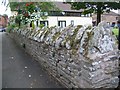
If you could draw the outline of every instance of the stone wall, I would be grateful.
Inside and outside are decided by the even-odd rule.
[[[116,38],[112,35],[112,31],[108,24],[104,22],[101,22],[97,27],[85,26],[69,26],[65,28],[54,27],[48,28],[44,28],[40,30],[32,30],[26,27],[19,29],[15,28],[9,35],[20,45],[24,47],[26,51],[36,59],[41,65],[45,67],[46,70],[65,86],[71,88],[116,88],[118,85],[119,80],[118,77],[119,71],[118,69],[119,65],[118,55],[117,42]]]

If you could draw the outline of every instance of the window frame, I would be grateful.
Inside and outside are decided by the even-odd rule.
[[[62,27],[60,28],[64,28],[63,25],[63,21],[65,24],[64,26],[66,27],[66,21],[64,20],[59,20],[58,22],[58,26]],[[60,25],[60,23],[61,23],[61,24]]]
[[[40,26],[42,24],[44,24],[44,26],[48,27],[49,25],[49,21],[47,20],[43,20],[45,21],[41,21],[40,20]],[[46,22],[47,22],[47,25],[45,25],[45,23]],[[41,23],[41,22],[45,22],[44,23]]]

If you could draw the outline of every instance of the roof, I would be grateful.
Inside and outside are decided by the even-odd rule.
[[[116,16],[120,15],[112,11],[108,12],[110,13],[104,12],[103,15],[108,15]]]
[[[82,10],[75,10],[71,9],[71,5],[66,3],[60,2],[53,2],[56,6],[57,7],[61,10],[63,11],[76,12],[82,12],[84,10],[80,9]]]

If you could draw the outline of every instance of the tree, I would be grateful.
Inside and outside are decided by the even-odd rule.
[[[9,4],[12,11],[17,11],[18,12],[18,17],[17,15],[16,20],[19,24],[20,25],[21,20],[18,20],[20,19],[20,15],[19,14],[22,14],[24,19],[22,19],[22,21],[26,23],[25,19],[26,21],[26,17],[28,19],[30,19],[30,15],[34,12],[40,11],[41,12],[48,12],[55,9],[56,10],[58,10],[57,6],[56,8],[55,5],[51,2],[10,2]],[[43,14],[43,16],[41,18],[45,16]]]
[[[73,9],[77,9],[77,10],[81,9],[85,9],[84,10],[83,14],[96,13],[97,13],[97,25],[101,20],[101,14],[104,12],[110,12],[111,9],[120,9],[120,2],[66,2],[70,4],[71,4],[71,8]]]
[[[9,4],[12,11],[20,9],[19,8],[19,6],[21,10],[28,10],[32,8],[27,9],[28,6],[33,5],[35,10],[36,6],[37,7],[41,9],[41,11],[48,12],[52,10],[59,10],[54,4],[53,2],[10,2]]]

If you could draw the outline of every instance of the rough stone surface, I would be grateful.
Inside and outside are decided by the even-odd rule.
[[[48,70],[48,72],[67,87],[72,88],[115,88],[118,86],[119,62],[118,57],[120,54],[118,56],[117,42],[116,38],[112,35],[112,31],[108,24],[105,22],[101,22],[98,26],[94,27],[90,26],[69,26],[65,28],[54,27],[48,28],[44,28],[40,30],[31,30],[26,27],[22,29],[14,29],[9,35],[13,38],[14,38],[17,43],[23,47],[24,47],[27,52],[31,55],[43,66]]]

